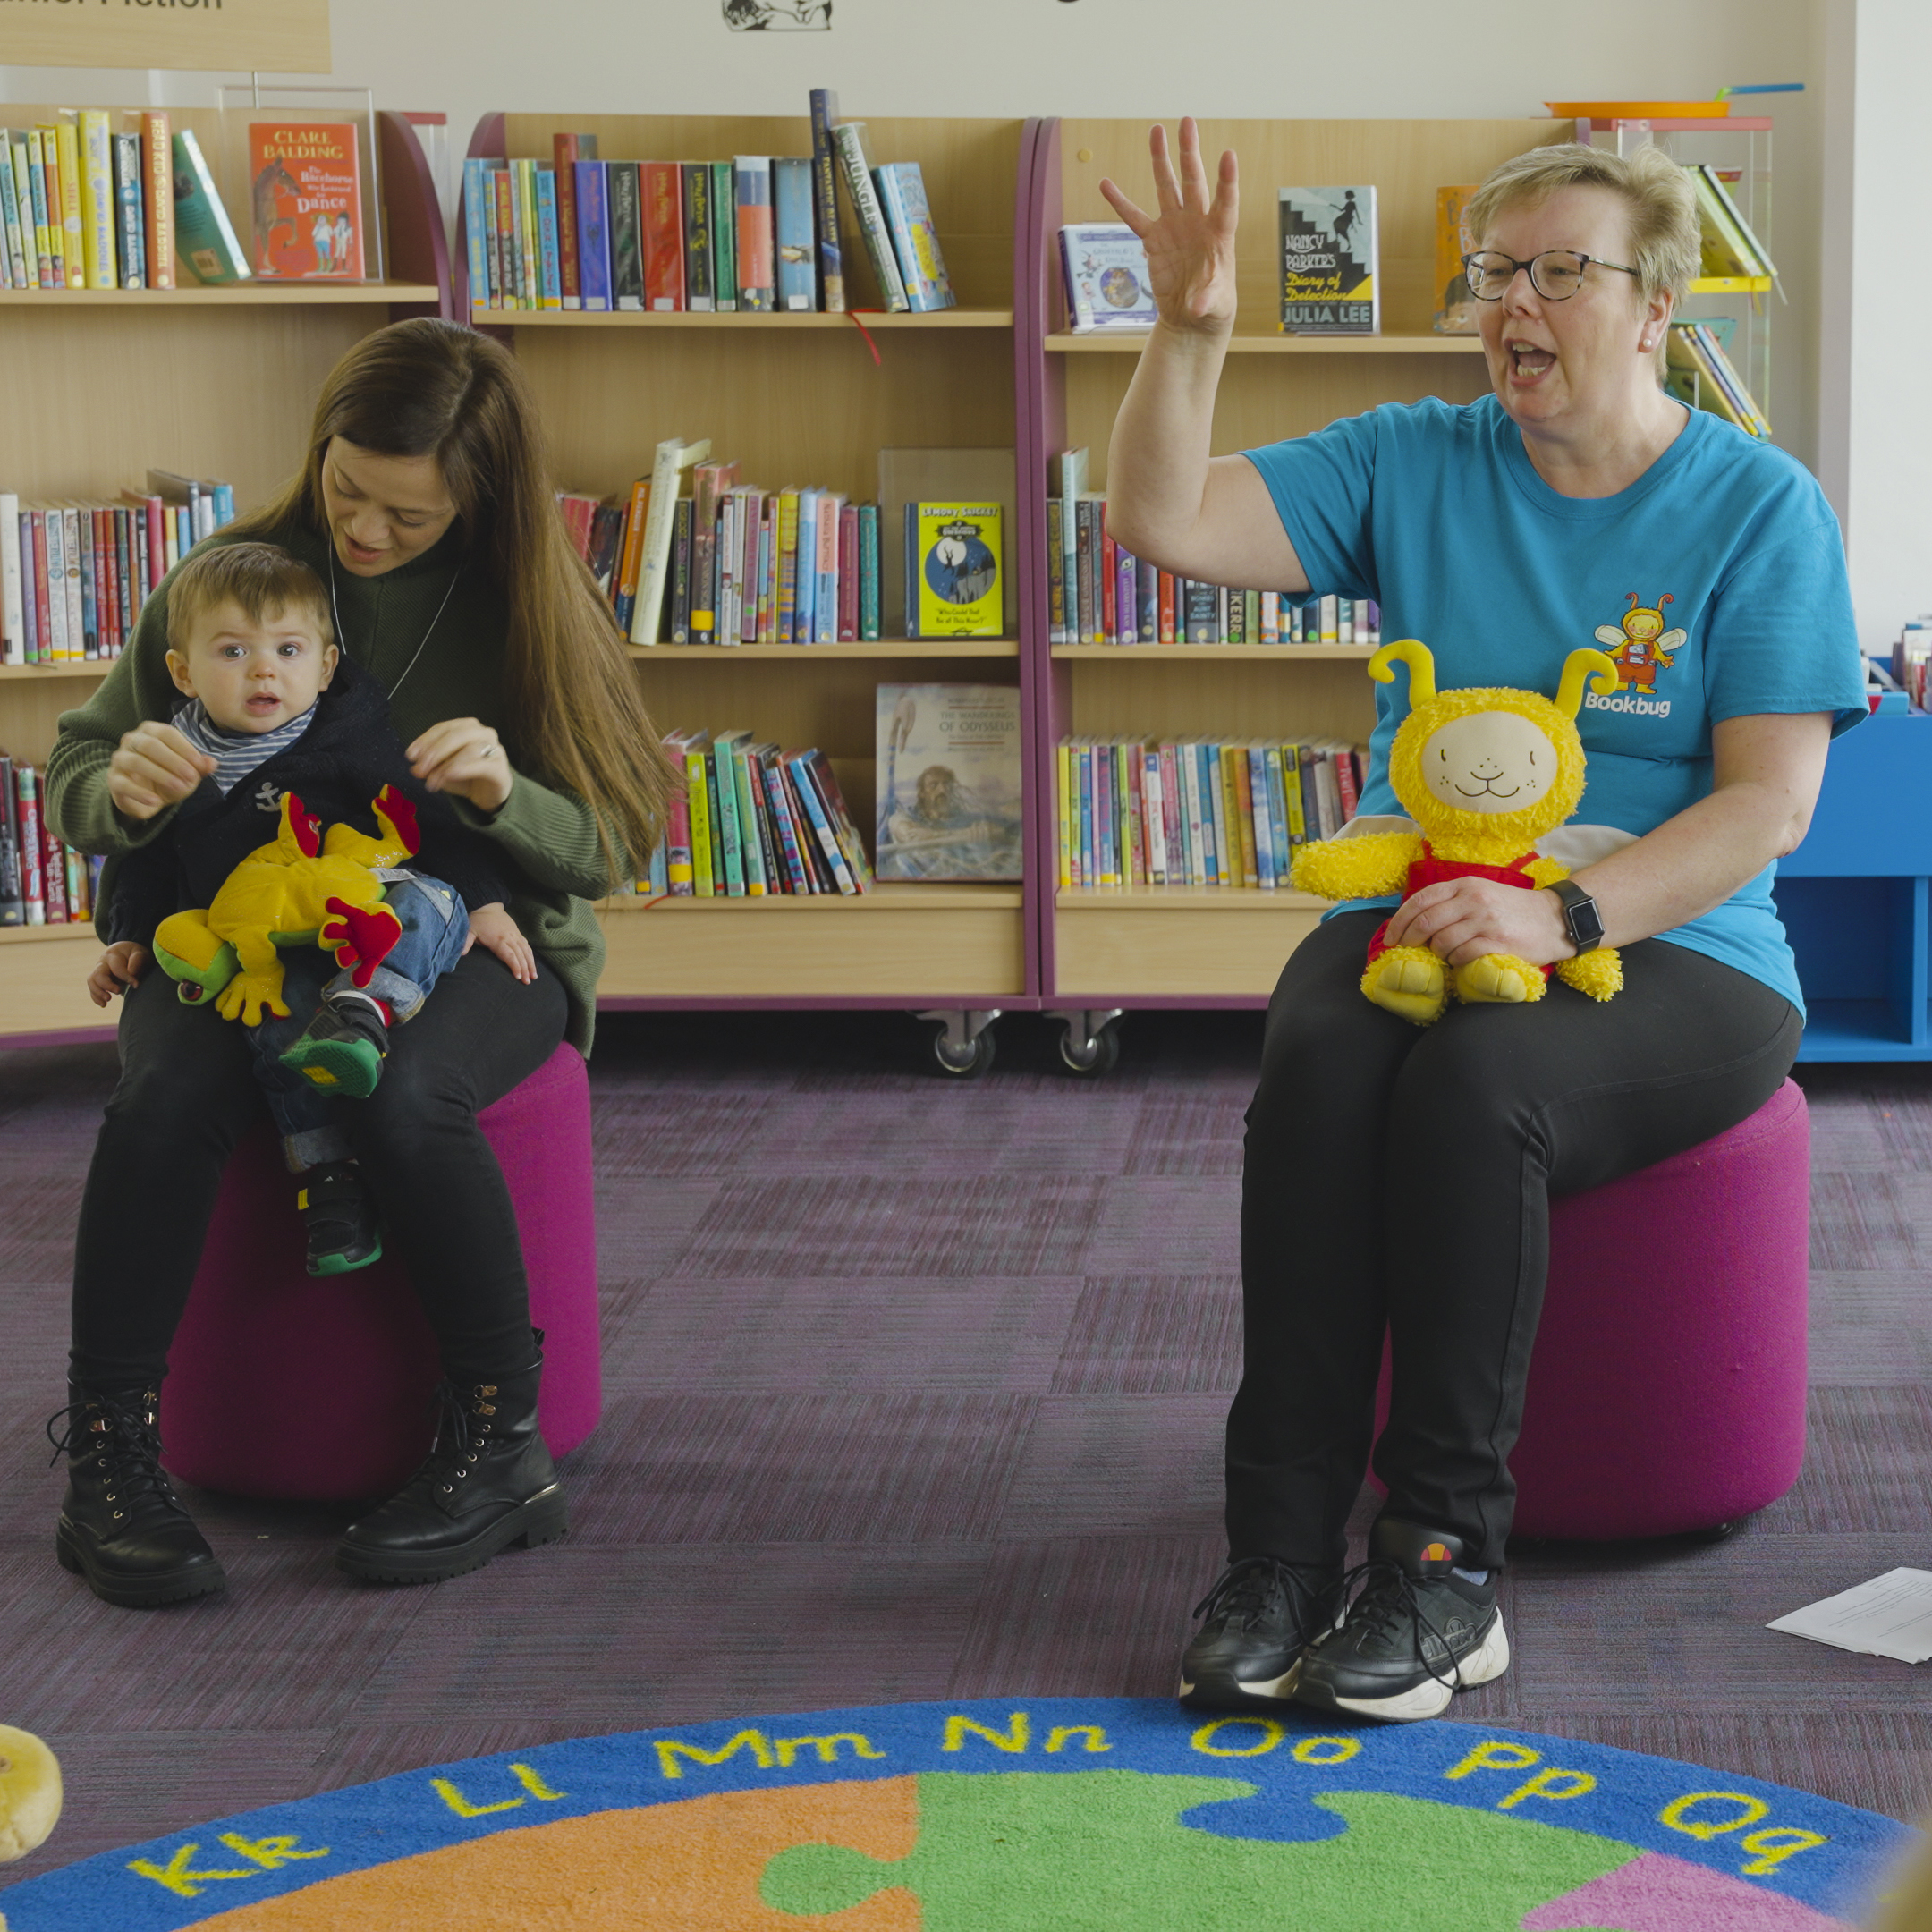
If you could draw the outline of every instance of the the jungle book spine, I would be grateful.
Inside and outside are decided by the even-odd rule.
[[[840,123],[833,131],[834,145],[856,221],[878,288],[882,307],[888,312],[906,311],[911,307],[882,209],[866,145],[866,123],[855,121]]]
[[[838,116],[837,98],[833,89],[817,89],[810,90],[809,105],[813,147],[812,176],[822,305],[826,312],[844,312],[847,304],[836,193],[837,165],[832,131]]]

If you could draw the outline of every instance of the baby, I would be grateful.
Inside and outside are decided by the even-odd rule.
[[[167,581],[168,671],[185,700],[172,720],[205,775],[159,834],[123,859],[106,912],[109,945],[87,982],[97,1005],[138,982],[153,961],[156,928],[172,912],[209,906],[233,868],[277,835],[284,792],[293,792],[320,824],[369,824],[372,799],[387,784],[414,803],[421,841],[418,865],[383,871],[384,906],[400,920],[402,936],[361,987],[316,945],[281,950],[285,1013],[247,1027],[256,1072],[281,1133],[307,1229],[309,1272],[326,1275],[369,1265],[382,1253],[375,1203],[355,1165],[335,1101],[367,1097],[377,1085],[392,1026],[413,1016],[440,976],[479,942],[526,983],[535,978],[534,953],[507,912],[495,851],[415,781],[376,682],[337,652],[325,587],[309,566],[273,544],[240,543],[205,549],[181,564]],[[142,821],[163,809],[159,801],[123,809]]]

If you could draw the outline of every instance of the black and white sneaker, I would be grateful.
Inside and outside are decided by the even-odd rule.
[[[307,1272],[315,1277],[337,1275],[367,1267],[381,1258],[380,1224],[376,1205],[353,1161],[340,1161],[317,1168],[305,1177],[297,1199],[307,1230]]]
[[[1182,1656],[1179,1699],[1188,1708],[1215,1711],[1240,1710],[1287,1699],[1297,1667],[1308,1645],[1332,1624],[1339,1599],[1339,1572],[1287,1563],[1271,1556],[1257,1556],[1232,1563],[1192,1614],[1203,1623]]]
[[[1493,1681],[1508,1670],[1509,1648],[1496,1600],[1494,1574],[1479,1584],[1456,1570],[1465,1546],[1453,1536],[1385,1517],[1371,1530],[1369,1560],[1343,1580],[1361,1586],[1335,1630],[1309,1648],[1298,1675],[1292,1695],[1301,1703],[1395,1723],[1431,1718],[1447,1709],[1454,1692]]]

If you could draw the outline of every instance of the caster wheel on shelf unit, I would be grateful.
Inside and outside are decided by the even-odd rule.
[[[993,1064],[996,1050],[995,1036],[987,1029],[962,1044],[953,1039],[945,1027],[936,1032],[932,1046],[936,1069],[945,1077],[955,1080],[977,1079]]]
[[[1073,1078],[1099,1079],[1112,1072],[1119,1063],[1121,1046],[1116,1015],[1088,1034],[1086,1028],[1069,1021],[1059,1041],[1059,1053],[1063,1067]]]

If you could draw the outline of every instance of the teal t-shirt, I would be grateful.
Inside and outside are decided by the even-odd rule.
[[[1815,479],[1791,456],[1700,411],[1638,481],[1605,499],[1566,498],[1536,474],[1516,428],[1492,395],[1471,404],[1385,405],[1309,436],[1245,453],[1264,479],[1315,594],[1372,598],[1381,606],[1383,639],[1419,638],[1433,652],[1437,687],[1513,686],[1555,695],[1568,653],[1594,645],[1618,660],[1620,688],[1609,698],[1589,693],[1577,720],[1588,760],[1586,792],[1572,824],[1610,826],[1640,837],[1712,790],[1711,725],[1738,715],[1832,712],[1835,735],[1868,714],[1839,525]],[[1803,1006],[1791,953],[1771,896],[1773,864],[1716,909],[1657,936],[1724,961]],[[1405,674],[1380,687],[1363,813],[1401,813],[1386,775],[1389,748],[1408,706]]]

